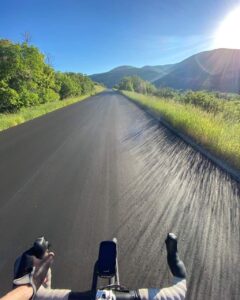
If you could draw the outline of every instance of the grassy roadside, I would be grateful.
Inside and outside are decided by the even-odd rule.
[[[135,92],[122,91],[123,94],[135,101],[153,110],[163,117],[166,121],[179,131],[191,137],[196,142],[215,155],[227,162],[236,169],[240,169],[240,123],[230,119],[226,120],[221,114],[215,114],[203,110],[191,104],[180,103],[175,101],[170,101],[166,99],[148,95],[139,94]]]
[[[95,93],[88,94],[71,98],[68,98],[64,100],[60,100],[55,102],[50,102],[36,106],[29,107],[27,108],[22,108],[19,112],[15,113],[4,114],[0,114],[0,131],[4,130],[11,127],[18,125],[27,121],[43,115],[63,107],[70,105],[74,103],[79,102],[95,94],[102,92],[104,88],[100,86],[96,86],[95,91]]]

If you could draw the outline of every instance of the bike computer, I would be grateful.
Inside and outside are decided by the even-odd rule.
[[[98,264],[98,276],[101,277],[105,278],[109,278],[114,276],[116,272],[116,265],[117,251],[117,247],[115,242],[113,241],[102,241],[100,245],[99,251]]]

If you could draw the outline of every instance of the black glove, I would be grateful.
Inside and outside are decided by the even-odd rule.
[[[169,267],[174,277],[175,276],[181,278],[186,278],[186,269],[184,264],[180,259],[178,254],[177,243],[177,238],[175,234],[171,233],[169,233],[165,241],[167,250],[167,259]]]
[[[42,237],[37,239],[34,243],[33,247],[24,252],[16,261],[14,265],[14,278],[13,283],[14,287],[22,285],[31,285],[33,289],[33,298],[46,277],[49,268],[53,261],[54,254],[48,250],[50,244]]]

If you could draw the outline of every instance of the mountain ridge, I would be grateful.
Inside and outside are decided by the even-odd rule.
[[[146,65],[140,68],[132,66],[125,65],[117,67],[107,72],[90,75],[90,78],[95,81],[102,83],[111,88],[115,85],[119,83],[122,78],[128,76],[138,76],[143,79],[151,82],[157,86],[155,87],[168,87],[185,90],[187,89],[198,90],[204,89],[207,90],[214,90],[224,92],[229,92],[240,93],[240,49],[234,49],[220,48],[201,52],[193,55],[180,62],[174,64],[170,64],[153,66]]]
[[[172,71],[153,83],[158,87],[166,87],[166,86],[177,89],[186,89],[199,90],[203,89],[224,92],[230,92],[239,93],[240,89],[240,49],[231,49],[222,48],[218,49],[201,52],[190,57],[177,64]]]
[[[138,76],[143,79],[152,82],[157,80],[168,73],[168,72],[172,67],[172,65],[154,66],[145,66],[140,68],[132,66],[128,66],[125,65],[114,68],[107,72],[95,74],[90,75],[89,77],[94,81],[96,81],[105,85],[110,88],[119,83],[122,78],[128,76]]]

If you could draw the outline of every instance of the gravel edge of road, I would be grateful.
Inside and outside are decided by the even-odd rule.
[[[143,105],[136,101],[125,95],[119,91],[116,91],[120,94],[136,105],[147,113],[152,117],[158,121],[176,135],[178,136],[191,146],[196,150],[213,162],[215,164],[224,171],[228,173],[234,179],[239,182],[240,182],[240,171],[234,168],[216,156],[211,153],[200,145],[196,143],[193,139],[177,130],[164,119],[160,114],[144,105]]]

